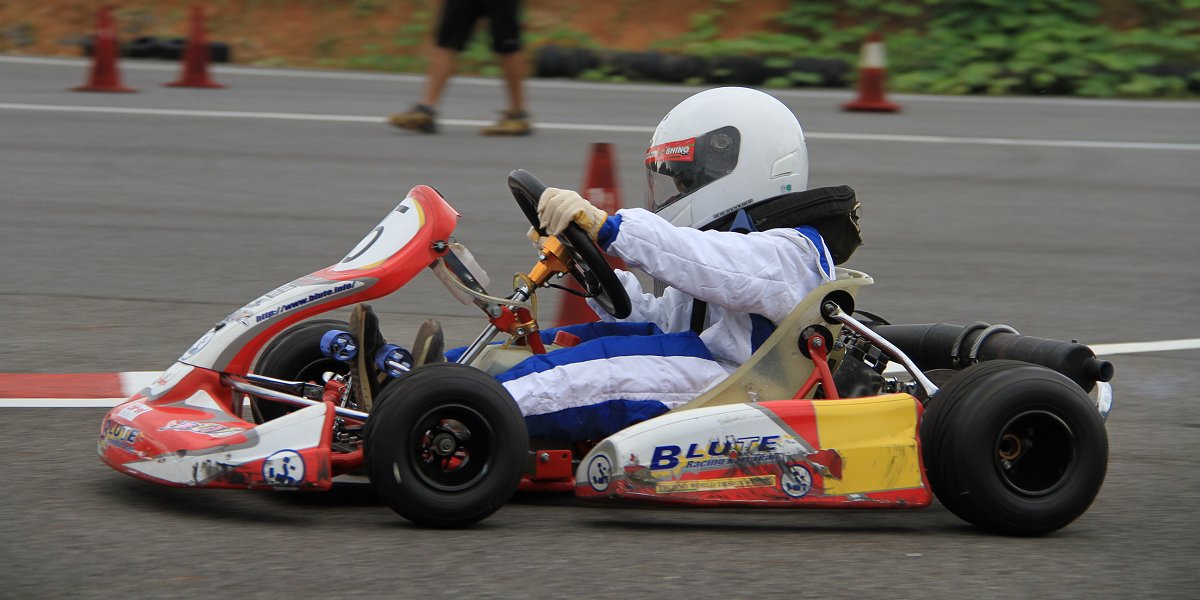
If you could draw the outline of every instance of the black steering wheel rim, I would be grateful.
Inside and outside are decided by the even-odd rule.
[[[615,272],[600,249],[578,225],[571,223],[558,238],[575,257],[571,273],[583,289],[610,315],[619,319],[628,317],[632,311],[631,301]],[[516,202],[531,224],[540,235],[547,236],[546,231],[540,227],[540,220],[537,213],[537,206],[540,198],[547,186],[526,170],[519,169],[511,172],[508,179],[508,185]]]

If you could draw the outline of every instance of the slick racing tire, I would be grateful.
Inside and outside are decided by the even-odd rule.
[[[1006,535],[1028,536],[1046,534],[1066,526],[1086,511],[1098,493],[1106,473],[1108,445],[1104,424],[1094,404],[1079,386],[1061,374],[1044,367],[1016,361],[999,360],[980,363],[962,370],[934,395],[924,415],[920,432],[923,458],[929,481],[938,500],[958,517],[985,530]]]
[[[326,357],[320,350],[320,340],[325,333],[331,330],[349,330],[347,322],[329,319],[323,319],[304,322],[287,329],[273,339],[261,353],[253,371],[257,374],[284,380],[323,383],[322,375],[327,372],[348,375],[350,367],[347,363]],[[252,414],[255,422],[260,424],[285,415],[298,408],[276,402],[251,398]]]
[[[522,415],[514,400],[496,380],[477,369],[452,362],[427,365],[387,384],[381,392],[378,407],[367,421],[364,454],[368,475],[379,496],[396,512],[420,527],[451,528],[467,526],[488,517],[510,499],[519,484],[528,454],[528,435]]]

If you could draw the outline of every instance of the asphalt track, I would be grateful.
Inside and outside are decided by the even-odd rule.
[[[160,488],[114,473],[94,456],[102,409],[0,408],[0,597],[566,597],[1128,597],[1194,597],[1199,575],[1200,394],[1195,391],[1196,344],[1166,351],[1118,354],[1108,479],[1090,512],[1061,532],[1034,540],[981,535],[936,504],[924,511],[660,511],[575,506],[566,499],[520,498],[474,529],[449,532],[414,529],[358,488],[311,496]],[[0,59],[0,325],[0,372],[152,371],[164,368],[212,323],[267,289],[336,261],[415,184],[434,184],[463,215],[456,237],[474,250],[498,288],[534,258],[503,180],[512,168],[527,168],[555,187],[580,186],[589,142],[615,143],[626,206],[640,202],[639,157],[657,120],[691,88],[535,82],[529,91],[538,134],[524,139],[490,139],[475,134],[501,104],[495,81],[455,80],[448,94],[442,135],[422,136],[391,130],[381,116],[406,106],[420,89],[417,77],[224,68],[214,74],[229,90],[161,88],[177,74],[173,65],[123,63],[125,80],[142,92],[123,96],[67,93],[85,74],[81,61]],[[866,244],[849,264],[876,278],[859,303],[895,322],[1001,322],[1033,335],[1107,344],[1200,338],[1200,241],[1200,103],[906,97],[902,115],[844,114],[837,109],[846,92],[781,93],[809,132],[813,186],[849,183],[864,201]],[[482,322],[429,278],[377,304],[389,338],[407,340],[421,319],[436,315],[454,342],[467,342]],[[545,300],[543,317],[555,314],[555,299]]]

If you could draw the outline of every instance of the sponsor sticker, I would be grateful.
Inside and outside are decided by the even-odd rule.
[[[234,435],[244,432],[246,430],[242,428],[228,426],[220,423],[200,422],[185,420],[171,420],[164,426],[159,428],[159,431],[177,431],[207,435],[211,437],[218,438],[228,437]]]
[[[764,487],[775,487],[777,478],[773,475],[754,476],[731,478],[660,482],[656,484],[656,493],[664,494],[749,488]]]
[[[795,498],[803,497],[811,491],[813,482],[812,475],[807,466],[800,464],[788,464],[780,480],[781,490],[789,496]]]
[[[130,422],[140,415],[150,411],[150,408],[140,401],[134,401],[123,405],[117,413],[117,417]]]
[[[612,465],[610,459],[604,454],[598,454],[590,460],[586,471],[590,487],[599,492],[607,490],[611,482],[612,472]]]
[[[154,397],[162,394],[171,389],[175,385],[181,381],[193,370],[192,366],[183,363],[177,362],[167,369],[144,390],[140,394],[150,397]]]
[[[779,456],[776,452],[781,439],[781,435],[766,435],[764,436],[727,436],[723,439],[710,440],[706,443],[692,443],[684,447],[680,445],[661,445],[654,449],[650,465],[651,470],[673,470],[682,465],[686,469],[709,469],[725,467],[735,463],[744,464],[759,462],[774,462]]]
[[[696,138],[693,137],[688,139],[663,143],[647,149],[645,160],[646,163],[668,162],[690,162],[694,160]]]
[[[273,454],[264,460],[262,472],[263,478],[271,484],[286,486],[294,486],[303,481],[305,474],[305,464],[302,456],[294,450],[281,450]]]
[[[102,441],[104,445],[117,447],[127,451],[132,452],[134,446],[140,438],[140,432],[132,427],[118,423],[110,419],[106,420],[102,437]]]
[[[349,282],[334,286],[334,287],[310,293],[307,297],[298,298],[291,302],[280,305],[255,316],[255,322],[261,322],[273,318],[315,302],[323,300],[328,297],[354,289],[355,282]]]
[[[205,348],[213,339],[216,333],[216,329],[210,329],[187,350],[178,360],[183,361],[195,355]]]

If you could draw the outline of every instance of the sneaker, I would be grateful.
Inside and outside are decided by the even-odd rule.
[[[503,111],[499,120],[496,123],[481,130],[482,135],[497,136],[524,136],[532,134],[532,129],[526,112]]]
[[[389,118],[390,123],[395,126],[400,128],[417,131],[425,133],[435,133],[437,128],[435,119],[436,117],[436,112],[432,107],[422,104],[416,104],[406,112],[393,114]]]
[[[357,405],[365,412],[370,412],[375,403],[374,401],[385,375],[378,372],[374,359],[377,352],[386,342],[379,330],[379,320],[369,305],[359,304],[352,310],[349,321],[350,332],[359,343],[359,350],[352,366],[351,392]]]

